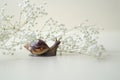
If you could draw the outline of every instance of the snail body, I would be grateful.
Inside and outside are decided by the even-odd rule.
[[[39,56],[56,56],[57,49],[60,43],[59,39],[58,41],[57,39],[54,44],[50,47],[42,40],[40,38],[38,42],[32,42],[28,44],[27,43],[24,47],[32,53],[32,55]]]

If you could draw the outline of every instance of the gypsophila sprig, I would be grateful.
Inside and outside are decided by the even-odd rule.
[[[0,39],[0,48],[3,54],[9,54],[14,55],[15,51],[19,48],[20,49],[22,49],[23,45],[29,42],[31,42],[38,39],[42,39],[48,43],[50,47],[53,42],[54,42],[56,38],[61,38],[61,43],[58,49],[58,52],[60,55],[65,54],[70,54],[68,53],[76,54],[80,54],[91,55],[99,57],[101,57],[101,56],[105,50],[104,46],[103,45],[99,45],[98,38],[99,40],[99,34],[101,29],[95,27],[97,26],[93,25],[87,25],[86,22],[83,23],[78,26],[73,27],[70,29],[66,28],[65,24],[62,24],[52,18],[50,18],[43,23],[43,25],[39,25],[41,27],[36,27],[38,26],[38,21],[37,19],[47,15],[47,13],[45,9],[46,3],[42,3],[38,6],[34,4],[33,4],[28,0],[26,0],[19,4],[20,9],[21,7],[19,15],[16,17],[19,17],[19,19],[15,20],[15,15],[6,14],[6,10],[7,4],[3,4],[5,5],[1,8],[0,17]],[[15,22],[12,21],[14,20]]]
[[[13,23],[13,19],[15,19],[15,16],[6,14],[5,10],[7,9],[5,9],[7,6],[7,4],[4,5],[2,9],[1,7],[0,18],[1,19],[0,22],[1,25],[0,30],[1,31],[0,33],[1,37],[0,35],[0,46],[4,54],[12,53],[13,55],[13,51],[15,51],[16,46],[21,45],[29,41],[32,41],[36,39],[36,37],[34,29],[37,23],[37,21],[36,20],[41,17],[48,14],[47,13],[45,10],[46,3],[43,3],[39,6],[37,6],[29,2],[31,1],[27,0],[19,4],[19,6],[21,9],[19,15],[19,19],[14,22]],[[8,52],[5,50],[9,50]]]

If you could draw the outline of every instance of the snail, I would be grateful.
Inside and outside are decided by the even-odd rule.
[[[56,56],[57,49],[60,43],[60,39],[57,40],[57,38],[54,44],[50,47],[45,43],[46,42],[40,39],[36,42],[33,42],[29,43],[24,46],[26,49],[32,53],[32,56]]]

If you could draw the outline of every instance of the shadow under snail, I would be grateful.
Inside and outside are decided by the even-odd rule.
[[[25,45],[24,47],[32,53],[32,56],[56,56],[57,49],[60,43],[60,39],[58,40],[56,39],[55,43],[50,47],[45,43],[46,42],[40,39],[36,42],[32,42]]]

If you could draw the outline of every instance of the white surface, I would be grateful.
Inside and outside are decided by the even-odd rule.
[[[1,60],[0,61],[0,80],[120,80],[120,56],[117,52],[113,52],[117,54],[114,54],[110,55],[105,58],[101,60],[98,60],[92,57],[81,55],[67,55],[52,57],[41,57],[19,56],[0,56]]]

